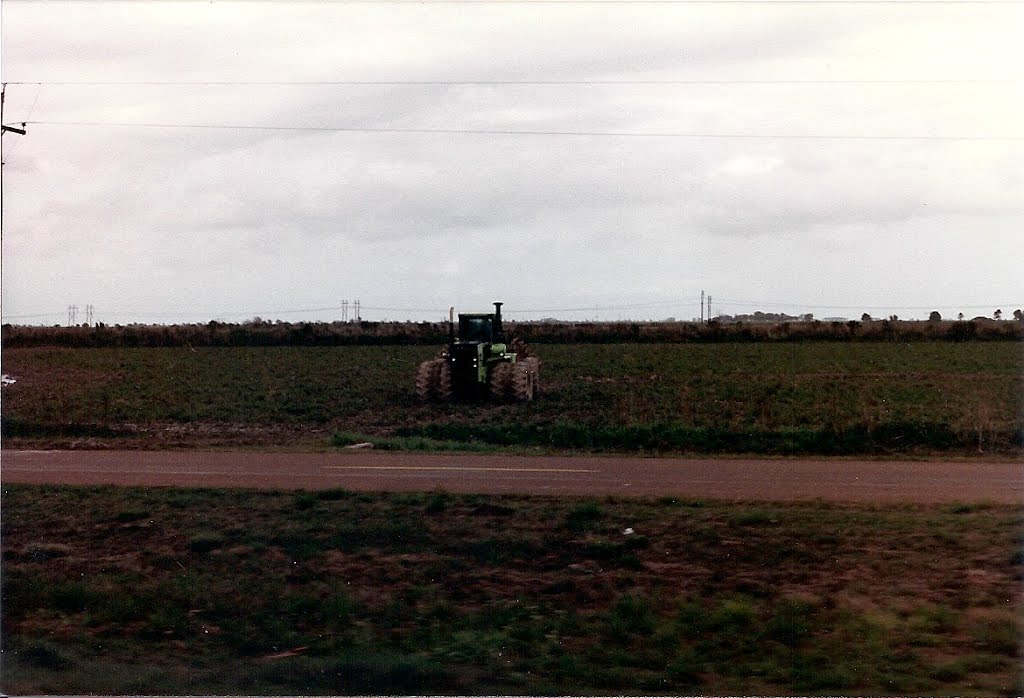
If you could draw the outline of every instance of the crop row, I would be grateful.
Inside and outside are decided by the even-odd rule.
[[[144,424],[221,424],[343,431],[376,436],[416,436],[442,440],[609,450],[855,452],[921,446],[933,449],[1019,449],[1024,411],[1024,357],[1018,343],[867,343],[538,345],[544,385],[540,400],[526,404],[423,404],[416,401],[412,387],[416,366],[437,349],[419,346],[119,349],[76,350],[48,348],[6,350],[4,369],[18,381],[4,389],[4,431],[9,436],[94,434],[110,436]]]

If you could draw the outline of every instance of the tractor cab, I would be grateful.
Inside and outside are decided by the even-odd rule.
[[[501,320],[500,303],[495,303],[497,313],[491,314],[460,314],[458,326],[458,343],[500,343],[504,341]]]
[[[495,314],[459,314],[458,325],[458,335],[451,337],[448,351],[454,394],[468,399],[487,395],[490,375],[496,362],[515,362],[515,356],[507,354],[501,320],[501,303],[495,303]],[[454,334],[454,323],[449,331]]]

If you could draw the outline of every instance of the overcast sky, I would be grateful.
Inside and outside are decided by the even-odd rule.
[[[7,85],[4,124],[27,122],[28,135],[4,134],[2,306],[4,322],[66,324],[70,304],[106,323],[269,319],[340,320],[342,300],[361,300],[364,319],[440,319],[450,306],[479,312],[498,299],[515,318],[688,319],[700,315],[700,290],[713,295],[713,313],[782,312],[835,316],[987,315],[1024,306],[1024,90],[1022,85],[1024,5],[999,3],[717,2],[31,2],[2,2],[2,76]]]

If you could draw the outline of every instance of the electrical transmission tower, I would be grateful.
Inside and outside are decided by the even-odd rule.
[[[360,313],[360,300],[349,301],[347,300],[341,300],[342,320],[344,322],[349,322],[349,310],[351,304],[352,312],[352,322],[358,322],[361,320]]]
[[[85,310],[86,312],[86,324],[91,327],[93,324],[94,306],[88,303]]]
[[[69,305],[67,311],[68,309],[68,326],[73,326],[76,324],[77,318],[78,307],[75,305]]]

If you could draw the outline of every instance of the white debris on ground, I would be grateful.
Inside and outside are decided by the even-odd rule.
[[[634,533],[634,529],[630,527],[625,529],[624,528],[623,535],[630,535]]]
[[[11,376],[7,374],[3,374],[0,377],[0,386],[7,386],[15,383],[16,379]]]
[[[372,442],[362,442],[353,444],[343,447],[346,449],[371,449],[374,447]]]

